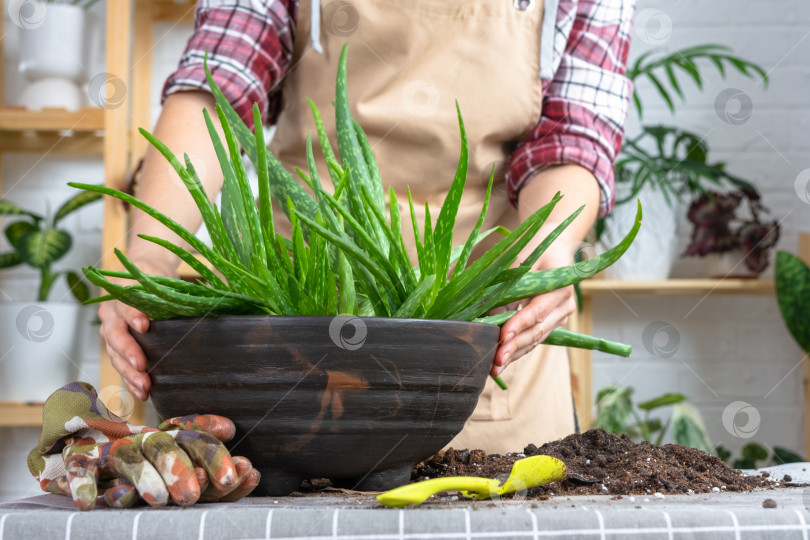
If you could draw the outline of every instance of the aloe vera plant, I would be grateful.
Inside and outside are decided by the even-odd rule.
[[[267,150],[261,128],[253,133],[236,113],[208,74],[225,140],[221,140],[207,111],[204,116],[224,176],[221,209],[211,203],[188,156],[181,160],[149,132],[140,132],[167,158],[195,200],[213,242],[210,248],[182,226],[134,197],[108,187],[71,183],[75,187],[116,197],[149,214],[185,240],[219,272],[214,273],[187,250],[156,237],[141,236],[169,250],[197,271],[204,280],[197,284],[144,273],[121,251],[115,252],[127,271],[119,272],[88,267],[83,270],[88,279],[109,293],[90,302],[118,299],[155,319],[246,314],[293,315],[338,315],[446,319],[503,324],[514,312],[488,316],[490,309],[576,283],[614,263],[632,243],[641,223],[641,207],[629,234],[616,247],[591,260],[556,269],[534,271],[530,268],[579,211],[560,224],[518,267],[513,267],[520,252],[534,237],[560,199],[560,193],[512,232],[502,228],[481,231],[493,182],[491,175],[486,199],[474,230],[466,242],[453,248],[453,229],[467,174],[468,150],[463,120],[458,110],[461,154],[453,183],[434,223],[427,207],[424,224],[418,224],[409,192],[410,224],[403,223],[394,189],[385,192],[366,134],[351,117],[346,82],[346,51],[344,47],[338,68],[336,110],[338,159],[326,135],[318,108],[311,102],[321,149],[327,162],[332,190],[326,190],[316,168],[312,140],[307,141],[307,171],[296,171],[315,196],[311,196]],[[627,357],[630,347],[556,329],[549,338],[549,343],[596,349]],[[290,239],[283,236],[274,229],[272,200],[279,201],[293,227]],[[242,150],[258,169],[258,209],[241,158]],[[471,249],[492,233],[503,238],[478,260],[470,263]],[[400,227],[413,227],[419,263],[413,265],[408,257]],[[110,277],[135,279],[137,283],[126,287],[109,282]],[[254,126],[261,126],[259,108],[254,105]]]

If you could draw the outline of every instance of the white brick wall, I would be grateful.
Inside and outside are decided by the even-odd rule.
[[[595,389],[614,383],[634,386],[639,401],[667,392],[680,392],[688,395],[704,414],[712,440],[738,452],[742,445],[753,440],[803,451],[802,407],[800,351],[784,328],[774,297],[637,297],[621,295],[621,299],[597,298],[594,303],[594,333],[603,337],[624,340],[635,345],[631,360],[595,355]],[[770,85],[763,90],[761,84],[733,73],[726,81],[707,68],[703,92],[685,77],[680,78],[688,103],[676,102],[678,113],[673,117],[646,81],[638,86],[646,105],[644,123],[681,126],[707,138],[711,161],[727,161],[730,171],[754,183],[763,194],[764,203],[782,223],[782,237],[778,248],[795,252],[798,231],[810,232],[810,206],[797,197],[794,185],[797,175],[810,166],[810,139],[807,135],[810,119],[810,66],[807,61],[810,45],[807,23],[810,18],[810,3],[798,0],[734,2],[730,0],[666,2],[639,0],[637,13],[651,8],[663,11],[672,21],[672,34],[661,46],[668,50],[706,43],[728,44],[737,55],[759,64],[769,73]],[[748,122],[737,126],[721,121],[714,109],[715,98],[726,88],[736,88],[749,95],[754,105]],[[750,440],[735,436],[722,425],[723,410],[735,400],[752,404],[760,414],[759,429]],[[680,338],[676,353],[667,359],[650,354],[641,342],[644,329],[653,321],[665,321],[674,327]],[[676,277],[705,276],[701,259],[680,259],[675,266]],[[636,37],[631,48],[631,60],[652,47]],[[683,219],[678,230],[682,249],[691,229]],[[634,113],[628,125],[628,134],[637,133],[639,123]],[[742,413],[735,418],[738,425],[744,425],[748,419]],[[665,343],[665,333],[658,336]]]
[[[637,10],[660,9],[672,20],[672,33],[662,46],[669,49],[704,43],[728,44],[739,55],[763,65],[772,79],[766,91],[759,84],[734,74],[725,81],[708,69],[704,91],[698,91],[686,78],[682,78],[687,104],[678,103],[678,115],[673,117],[645,83],[639,86],[646,103],[644,123],[676,124],[707,136],[712,159],[728,161],[731,171],[756,183],[776,217],[784,218],[781,248],[795,250],[797,232],[810,230],[810,206],[798,200],[793,183],[799,172],[810,167],[810,101],[807,89],[810,84],[810,32],[810,3],[805,0],[733,1],[672,0],[668,2],[641,0]],[[659,298],[653,297],[596,298],[594,332],[598,335],[631,343],[636,350],[631,360],[595,355],[595,389],[614,382],[635,386],[639,401],[668,391],[687,393],[703,412],[713,439],[736,451],[747,441],[733,436],[722,424],[722,412],[729,403],[739,400],[755,405],[761,416],[760,426],[753,439],[802,451],[801,396],[801,367],[795,368],[801,355],[783,327],[774,298],[763,297]],[[38,163],[33,156],[10,156],[3,160],[3,192],[23,204],[40,205],[44,194],[55,206],[69,193],[63,182],[73,179],[101,181],[101,162],[75,158],[48,158]],[[23,465],[26,452],[36,441],[37,429],[0,429],[0,477],[4,486],[14,486],[0,493],[0,500],[32,493]],[[173,69],[190,28],[159,25],[155,33],[153,101],[153,119],[159,111],[157,100],[163,79]],[[100,207],[72,218],[78,247],[66,264],[85,264],[98,260]],[[749,94],[754,104],[750,120],[741,126],[726,125],[713,111],[716,95],[731,86]],[[658,358],[646,351],[642,342],[643,330],[653,321],[666,321],[677,330],[680,340],[676,353],[671,358]],[[21,299],[33,282],[30,273],[16,271],[0,277],[0,288],[9,296]],[[15,89],[14,26],[6,23],[6,78],[13,103]],[[84,356],[86,370],[94,365],[99,345],[95,328],[88,328]],[[677,276],[702,276],[702,260],[684,259],[676,264]],[[650,46],[636,38],[631,49],[631,61]],[[682,223],[679,234],[682,248],[690,230]],[[629,134],[638,130],[638,120],[632,115],[628,125]]]

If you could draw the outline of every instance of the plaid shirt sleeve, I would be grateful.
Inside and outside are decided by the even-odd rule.
[[[209,90],[203,67],[204,56],[208,51],[208,64],[215,81],[234,108],[248,125],[253,125],[252,105],[258,103],[263,117],[268,124],[274,123],[280,107],[281,83],[291,61],[295,28],[297,0],[199,0],[195,14],[195,31],[189,40],[177,70],[168,77],[163,89],[163,98],[178,91],[193,89]]]
[[[560,0],[554,38],[554,60],[557,65],[552,79],[543,81],[544,98],[542,114],[537,126],[512,154],[506,174],[506,182],[511,202],[516,205],[520,189],[539,172],[552,165],[567,163],[578,164],[592,172],[598,181],[601,192],[600,216],[606,215],[614,204],[613,175],[614,162],[620,148],[633,85],[625,76],[633,11],[635,0]]]

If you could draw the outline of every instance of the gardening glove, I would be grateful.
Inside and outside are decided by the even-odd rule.
[[[92,509],[98,501],[112,507],[129,507],[135,505],[140,497],[152,506],[161,507],[170,499],[178,505],[188,505],[198,501],[234,501],[250,493],[258,484],[259,474],[245,457],[231,457],[221,441],[234,437],[235,427],[229,419],[212,415],[197,415],[169,419],[156,428],[129,424],[106,409],[91,385],[76,382],[63,387],[47,399],[43,414],[43,429],[38,445],[28,455],[28,467],[45,491],[72,497],[77,507],[83,510]]]

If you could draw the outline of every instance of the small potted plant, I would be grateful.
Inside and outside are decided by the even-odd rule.
[[[52,215],[43,216],[27,210],[8,200],[0,199],[0,215],[23,218],[13,221],[6,226],[4,232],[12,250],[0,253],[0,270],[26,265],[39,271],[40,279],[35,301],[11,302],[0,302],[0,341],[0,401],[31,402],[42,402],[57,388],[71,381],[76,350],[75,345],[79,330],[81,303],[90,298],[88,285],[77,272],[70,270],[57,270],[52,266],[68,253],[72,244],[70,232],[58,226],[64,218],[81,208],[99,199],[101,195],[91,192],[82,192],[69,199]],[[63,277],[77,302],[64,302],[50,301],[53,285]]]
[[[708,273],[712,278],[733,277],[756,277],[768,267],[770,250],[777,244],[780,229],[777,221],[764,220],[767,210],[761,203],[759,193],[752,188],[741,189],[726,193],[707,191],[691,203],[686,217],[693,225],[691,239],[684,256],[706,256]],[[747,204],[750,217],[739,217],[738,213],[744,200]]]
[[[88,75],[86,69],[90,36],[95,36],[99,29],[92,27],[92,21],[88,16],[88,10],[99,0],[51,1],[34,1],[12,3],[9,7],[9,14],[13,23],[20,27],[19,70],[28,81],[19,98],[19,104],[33,110],[50,107],[77,110],[83,106],[83,97],[81,87]]]
[[[490,369],[498,341],[499,327],[516,312],[489,315],[491,309],[579,282],[615,262],[631,243],[641,225],[640,205],[630,232],[618,245],[594,259],[563,268],[531,272],[531,265],[578,214],[579,210],[561,224],[517,268],[513,264],[559,200],[560,194],[513,231],[482,231],[493,180],[471,236],[454,248],[452,233],[467,175],[468,151],[464,125],[459,111],[461,153],[455,178],[435,222],[428,217],[420,231],[409,196],[410,220],[401,218],[395,191],[385,192],[366,134],[351,117],[346,82],[346,48],[339,61],[335,106],[339,163],[324,129],[317,107],[311,106],[333,190],[325,190],[315,165],[311,138],[307,147],[308,171],[298,171],[312,195],[267,151],[261,128],[252,133],[208,75],[226,141],[222,142],[207,112],[203,112],[224,176],[222,209],[212,205],[188,156],[181,160],[149,132],[141,132],[168,159],[197,204],[213,244],[209,247],[173,220],[130,195],[103,186],[69,185],[115,197],[152,216],[176,233],[216,269],[216,273],[182,247],[152,236],[142,238],[167,248],[200,273],[204,282],[194,283],[143,273],[123,252],[116,252],[126,271],[84,268],[86,277],[109,293],[95,301],[117,298],[153,318],[148,333],[134,334],[146,353],[154,405],[163,417],[203,410],[234,419],[239,449],[261,472],[264,493],[288,494],[306,477],[330,477],[357,489],[383,490],[408,481],[413,464],[437,452],[458,433],[473,410]],[[597,349],[626,356],[630,347],[556,329],[545,343]],[[292,238],[285,238],[274,227],[272,200],[281,201],[292,226]],[[240,157],[242,150],[256,166],[259,183],[258,209]],[[476,261],[469,260],[474,247],[491,232],[505,236]],[[413,227],[417,245],[416,265],[406,253],[401,226]],[[124,286],[108,281],[110,277],[134,279],[138,284]],[[261,125],[258,107],[254,107],[254,125]]]
[[[726,163],[709,161],[709,149],[704,136],[677,127],[664,125],[642,125],[638,135],[628,134],[615,165],[616,204],[611,214],[596,224],[596,239],[609,246],[622,236],[622,225],[634,211],[633,202],[640,198],[646,211],[647,221],[638,238],[625,256],[605,272],[605,278],[625,280],[667,280],[678,255],[677,218],[683,207],[709,189],[748,188],[751,184],[727,172]],[[767,73],[760,66],[733,55],[728,47],[711,44],[687,47],[673,52],[656,50],[640,55],[635,63],[627,68],[627,77],[634,83],[647,79],[673,114],[676,109],[676,100],[685,98],[678,75],[693,80],[698,88],[703,88],[704,77],[702,65],[710,65],[717,68],[721,77],[734,70],[749,78],[761,78],[765,85],[768,81]],[[634,91],[633,98],[637,115],[642,119],[643,107],[640,95]]]

